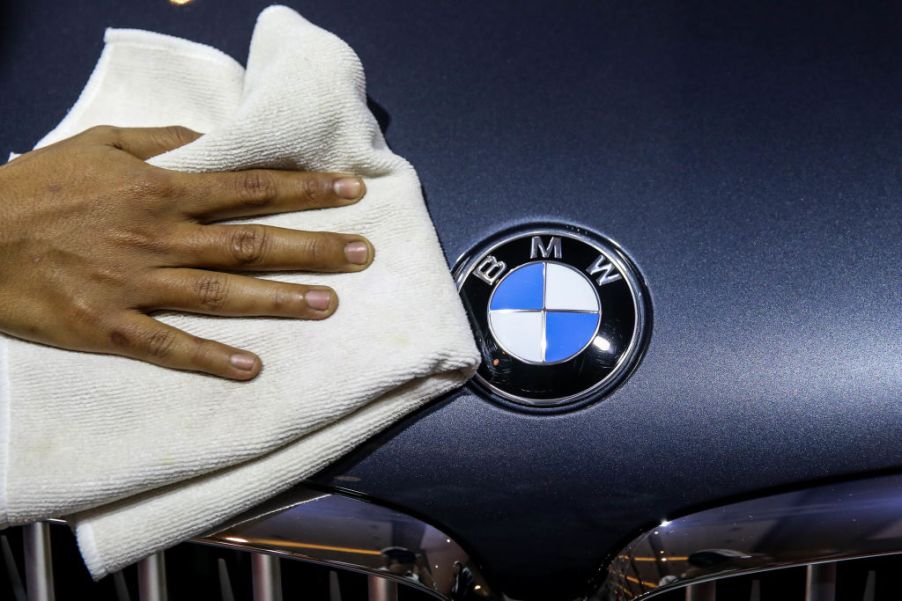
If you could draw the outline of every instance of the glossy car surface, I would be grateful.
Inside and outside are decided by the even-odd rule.
[[[631,255],[647,282],[655,314],[649,351],[631,378],[605,400],[575,412],[535,415],[500,407],[465,389],[408,418],[315,479],[320,485],[347,488],[420,516],[457,538],[480,560],[493,587],[517,599],[569,599],[580,593],[603,562],[642,530],[694,508],[821,480],[902,468],[898,441],[902,439],[902,60],[902,6],[872,2],[698,2],[622,3],[593,0],[550,2],[331,2],[287,2],[311,20],[345,38],[359,53],[367,72],[369,93],[392,148],[417,166],[449,264],[479,241],[514,224],[547,220],[581,225],[617,241]],[[165,2],[60,2],[40,0],[0,5],[0,140],[4,150],[26,150],[62,117],[91,72],[106,25],[151,29],[211,44],[244,61],[255,16],[267,2],[198,0],[181,7]]]

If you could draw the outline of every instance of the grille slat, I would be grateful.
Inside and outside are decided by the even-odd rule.
[[[902,554],[778,569],[745,576],[731,576],[666,592],[653,596],[654,601],[896,601],[902,599],[902,582],[899,577],[902,572]]]
[[[756,598],[766,601],[784,599],[815,601],[858,601],[867,597],[880,601],[893,593],[885,582],[894,585],[896,578],[874,567],[864,570],[854,560],[896,556],[902,552],[902,474],[819,485],[707,509],[662,522],[635,539],[611,559],[605,571],[607,578],[594,598],[621,601],[658,597],[679,588],[678,598],[707,598],[714,598],[732,601]],[[868,590],[869,569],[875,571]],[[753,590],[753,579],[760,579],[757,591]],[[710,587],[702,584],[717,581]]]

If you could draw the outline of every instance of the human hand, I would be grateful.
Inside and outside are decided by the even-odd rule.
[[[355,272],[367,268],[375,255],[372,245],[360,235],[305,232],[254,224],[226,225],[211,223],[225,219],[354,204],[365,194],[363,180],[338,174],[266,170],[193,174],[171,171],[148,165],[144,160],[195,140],[200,134],[184,128],[117,128],[101,126],[18,158],[0,168],[0,332],[61,348],[126,356],[171,368],[203,372],[229,379],[248,380],[260,373],[261,359],[250,352],[193,336],[153,319],[147,313],[166,309],[220,316],[268,316],[323,320],[336,310],[338,298],[331,288],[269,281],[225,271],[276,271]]]

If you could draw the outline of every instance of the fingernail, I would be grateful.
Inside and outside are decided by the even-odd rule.
[[[369,250],[368,246],[363,242],[359,241],[349,243],[345,247],[345,253],[347,260],[351,263],[359,265],[366,264],[368,260]]]
[[[363,188],[362,181],[358,178],[352,178],[348,177],[339,179],[334,182],[333,186],[335,194],[340,198],[351,200],[357,199],[361,196]]]
[[[305,293],[305,300],[308,307],[319,310],[327,310],[330,306],[332,298],[331,292],[324,290],[310,290]]]
[[[254,356],[245,354],[233,354],[230,358],[230,364],[236,368],[245,371],[249,371],[253,370],[256,364],[256,359]]]

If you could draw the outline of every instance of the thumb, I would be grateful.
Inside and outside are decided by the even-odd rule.
[[[198,139],[202,134],[185,127],[177,126],[137,128],[123,128],[108,126],[100,126],[86,132],[90,135],[95,136],[103,143],[127,152],[143,160],[147,159],[190,143]]]

